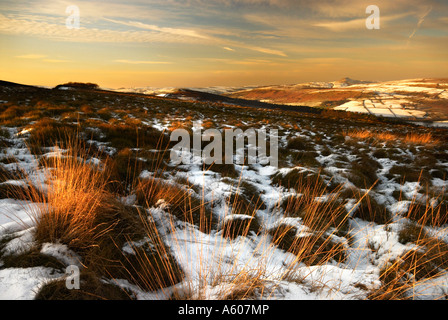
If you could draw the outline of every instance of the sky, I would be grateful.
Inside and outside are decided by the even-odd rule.
[[[347,77],[355,79],[381,81],[420,78],[448,78],[448,1],[444,0],[237,0],[132,0],[125,1],[73,0],[0,0],[0,79],[27,84],[51,86],[70,81],[93,82],[105,88],[140,87],[193,87],[289,84],[316,81],[332,81]],[[366,10],[369,5],[375,5],[379,10],[379,29],[367,28],[366,21],[371,21],[373,12]]]

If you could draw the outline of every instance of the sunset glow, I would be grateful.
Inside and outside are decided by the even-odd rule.
[[[448,48],[448,3],[440,0],[374,1],[380,10],[380,29],[369,30],[366,26],[366,9],[372,2],[355,0],[321,1],[289,0],[136,0],[127,1],[67,0],[47,1],[7,0],[0,4],[0,36],[2,47],[0,55],[1,79],[21,83],[52,86],[69,81],[88,81],[112,88],[136,86],[180,86],[185,87],[223,85],[255,85],[296,83],[310,81],[329,81],[347,76],[358,79],[382,81],[426,77],[445,77],[448,70],[447,56]],[[67,28],[67,21],[70,17],[69,6],[79,7],[79,28]]]

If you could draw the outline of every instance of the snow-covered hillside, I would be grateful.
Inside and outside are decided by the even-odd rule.
[[[255,88],[242,88],[238,91],[227,92],[223,89],[222,94],[237,98],[256,100],[271,103],[291,105],[303,105],[315,107],[333,108],[339,110],[370,114],[386,117],[415,120],[444,120],[448,119],[447,108],[448,104],[447,81],[443,79],[416,79],[382,82],[374,82],[355,80],[345,78],[339,81],[327,82],[313,82],[293,85],[267,86]]]

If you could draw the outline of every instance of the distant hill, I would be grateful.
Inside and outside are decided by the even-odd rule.
[[[234,98],[260,101],[267,103],[289,105],[293,106],[297,105],[321,108],[326,108],[372,114],[385,117],[400,118],[407,118],[413,120],[448,120],[448,79],[415,79],[380,82],[357,80],[346,77],[332,82],[312,82],[293,85],[287,85],[267,86],[249,89],[222,94]]]
[[[32,86],[21,84],[13,82],[8,81],[0,80],[0,86],[15,87],[32,87]]]
[[[365,84],[375,83],[371,81],[357,80],[355,80],[348,77],[343,78],[343,79],[333,82],[335,88],[336,87],[345,87],[354,85]]]
[[[68,83],[57,85],[54,89],[59,90],[63,89],[62,90],[70,88],[75,89],[81,89],[94,90],[99,89],[99,85],[94,83],[90,83],[72,82],[68,82]]]

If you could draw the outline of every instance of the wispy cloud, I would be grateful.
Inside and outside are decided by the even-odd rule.
[[[335,22],[327,22],[317,23],[313,26],[320,27],[333,31],[340,32],[344,32],[349,30],[360,29],[364,28],[365,24],[365,19],[354,19],[354,20]]]
[[[249,66],[260,66],[277,65],[280,63],[269,60],[263,59],[247,59],[237,60],[233,59],[211,58],[206,58],[204,59],[199,59],[201,60],[218,64],[238,65]]]
[[[150,43],[154,42],[165,43],[206,43],[205,38],[187,30],[168,28],[158,28],[154,26],[153,30],[119,30],[82,24],[80,29],[67,29],[64,24],[54,22],[51,20],[48,22],[38,16],[26,15],[17,15],[11,14],[7,16],[0,13],[0,33],[16,35],[25,35],[60,41],[72,42],[101,43]]]
[[[432,5],[426,12],[425,11],[421,17],[420,17],[416,27],[410,35],[408,39],[408,45],[410,41],[413,37],[414,37],[417,32],[418,31],[425,20],[425,19],[431,12],[433,8],[432,9]]]
[[[72,62],[69,60],[61,59],[57,59],[46,56],[48,55],[40,54],[25,54],[21,55],[15,56],[15,58],[33,60],[39,60],[43,62],[54,63],[63,63]]]
[[[205,34],[192,29],[175,28],[161,27],[154,25],[145,24],[137,21],[120,21],[106,18],[104,20],[115,23],[120,24],[127,26],[136,28],[149,30],[160,33],[175,36],[186,38],[203,40],[205,44],[214,45],[218,45],[223,46],[224,49],[230,51],[236,51],[230,47],[236,47],[243,48],[254,51],[271,55],[275,55],[284,57],[288,56],[280,50],[269,48],[248,44],[244,42],[233,40],[229,40]]]
[[[202,34],[195,30],[179,28],[162,27],[155,25],[147,24],[137,21],[121,21],[107,18],[103,18],[104,20],[118,24],[137,28],[147,30],[153,31],[170,35],[180,36],[187,37],[203,39],[210,39],[207,35]]]
[[[354,19],[343,21],[330,21],[319,23],[314,24],[314,26],[326,28],[326,29],[337,32],[345,32],[358,29],[359,30],[365,30],[365,17],[358,19]],[[386,16],[381,16],[381,21],[383,25],[385,21],[386,22],[391,22],[411,16],[414,13],[408,12],[398,14]]]
[[[447,0],[375,0],[374,4],[381,8],[381,32],[370,32],[365,29],[366,7],[370,2],[355,0],[148,0],[109,1],[106,5],[102,0],[31,0],[2,0],[0,14],[0,37],[6,44],[2,54],[2,61],[14,76],[14,66],[36,67],[36,74],[40,73],[39,64],[44,63],[53,70],[78,69],[73,73],[78,74],[99,68],[103,70],[114,67],[121,72],[160,72],[149,69],[161,69],[175,79],[184,76],[187,81],[207,81],[198,79],[209,79],[207,75],[220,68],[240,82],[244,71],[255,82],[280,80],[280,73],[292,80],[290,70],[307,70],[309,76],[327,75],[328,67],[335,72],[355,70],[380,73],[371,61],[398,61],[403,64],[415,58],[434,62],[434,56],[441,61],[446,51],[446,33],[448,29]],[[80,7],[81,29],[68,30],[65,25],[66,15],[64,8],[74,4]],[[42,42],[40,49],[23,50],[24,39]],[[71,61],[82,63],[83,69],[76,65]],[[412,48],[405,46],[411,42],[416,42]],[[86,47],[90,55],[82,55]],[[424,36],[417,37],[421,32],[425,28]],[[440,64],[433,68],[440,71]],[[384,73],[392,73],[386,67]],[[317,60],[303,60],[311,57]],[[149,78],[141,76],[144,82]],[[364,57],[363,61],[355,60]]]
[[[107,18],[106,21],[131,27],[125,30],[117,30],[113,28],[81,27],[80,29],[70,30],[63,25],[55,23],[43,21],[36,19],[32,16],[23,15],[17,16],[0,14],[0,33],[19,35],[27,35],[61,41],[74,42],[97,43],[162,43],[195,44],[232,48],[236,47],[271,55],[275,55],[285,57],[287,54],[280,50],[274,48],[264,47],[238,40],[231,40],[209,35],[193,29],[164,27],[146,24],[136,21],[120,21]]]
[[[243,45],[244,48],[262,53],[268,54],[270,55],[274,55],[282,57],[287,57],[287,54],[280,50],[273,49],[256,46],[253,46],[249,45],[249,46]]]
[[[126,64],[133,64],[137,65],[142,64],[151,64],[155,65],[160,64],[172,64],[172,62],[160,61],[144,61],[132,60],[122,59],[118,59],[113,61],[116,62]]]

